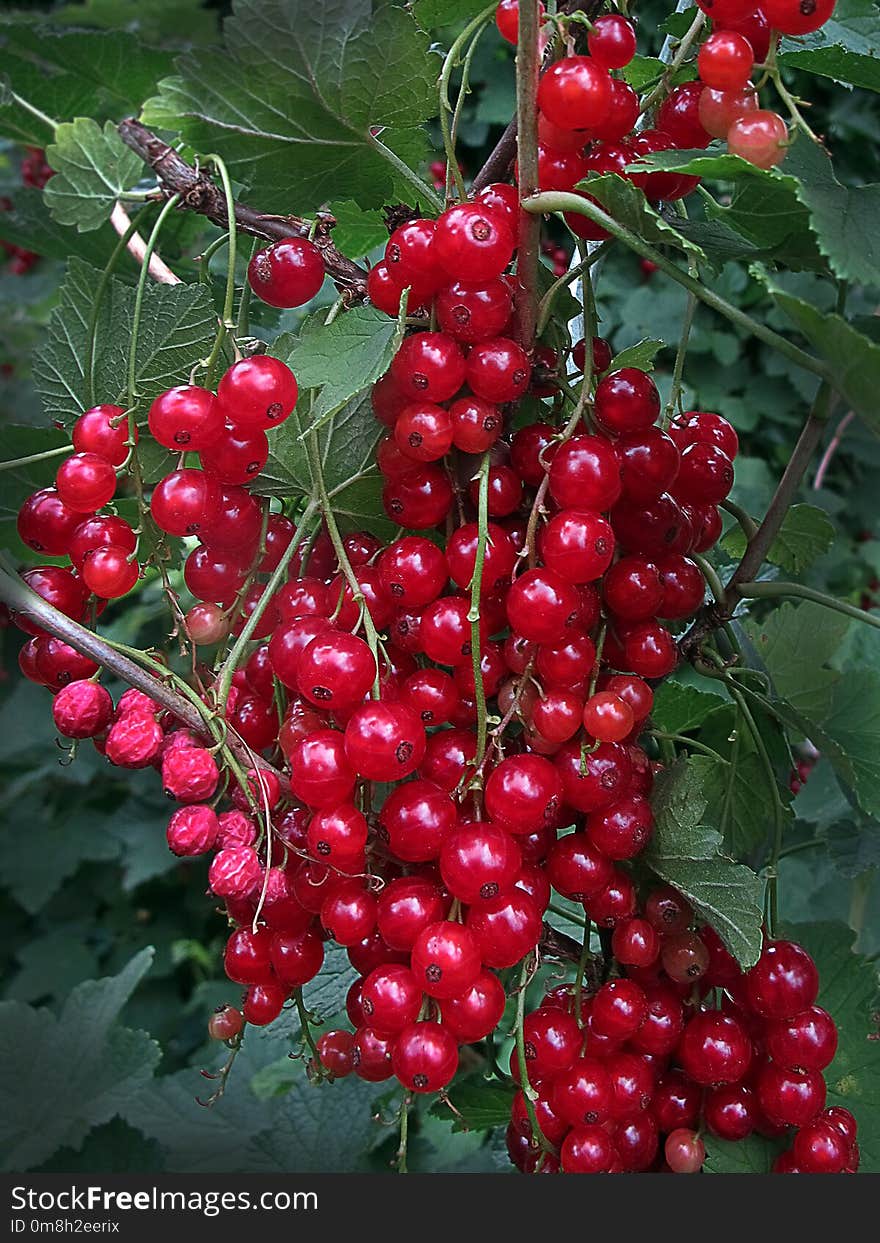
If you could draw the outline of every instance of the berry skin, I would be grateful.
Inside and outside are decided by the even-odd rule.
[[[798,1168],[805,1174],[823,1174],[842,1173],[848,1164],[850,1153],[850,1145],[842,1133],[833,1125],[820,1116],[801,1128],[795,1136],[792,1150],[792,1154]]]
[[[471,396],[461,398],[452,403],[449,409],[453,430],[453,445],[465,453],[482,453],[493,445],[502,433],[503,421],[501,413],[496,406],[477,397]]]
[[[345,756],[343,735],[337,731],[326,729],[317,731],[300,740],[290,756],[291,784],[294,794],[309,806],[319,809],[338,806],[349,798],[355,786],[355,774]]]
[[[562,1145],[560,1159],[562,1171],[569,1174],[596,1174],[609,1172],[614,1164],[616,1155],[612,1139],[606,1130],[598,1126],[581,1126],[569,1132]]]
[[[395,788],[384,803],[379,816],[379,834],[387,843],[392,853],[405,862],[425,862],[438,857],[443,841],[454,828],[457,818],[455,805],[447,793],[429,781],[417,780]]]
[[[467,926],[476,938],[483,963],[488,967],[501,969],[512,966],[521,960],[527,952],[537,944],[541,934],[542,922],[541,913],[533,900],[522,890],[515,888],[510,892],[473,906],[468,911]]]
[[[525,754],[506,758],[493,769],[486,783],[485,794],[486,809],[489,817],[512,833],[519,834],[530,833],[553,821],[561,796],[560,779],[552,764],[542,757]]]
[[[194,803],[203,801],[213,796],[219,779],[219,772],[213,756],[208,750],[200,747],[178,748],[165,755],[162,764],[162,783],[166,796],[182,803]]]
[[[91,453],[106,459],[114,467],[122,466],[128,455],[129,426],[123,407],[112,405],[99,405],[88,410],[78,417],[72,429],[73,448],[79,453]],[[138,440],[138,431],[135,426],[134,433],[135,445]]]
[[[222,1041],[232,1040],[241,1033],[244,1023],[244,1019],[241,1011],[230,1005],[224,1005],[217,1008],[208,1023],[208,1033],[210,1038]]]
[[[788,131],[785,122],[775,113],[761,109],[744,113],[735,119],[727,133],[728,150],[732,154],[737,155],[759,168],[768,169],[780,163],[784,158],[788,143]]]
[[[355,946],[374,933],[376,922],[376,900],[359,879],[335,885],[327,894],[320,909],[321,923],[328,937],[344,946]]]
[[[601,1035],[620,1041],[628,1040],[638,1030],[645,1018],[647,1010],[645,994],[639,985],[628,979],[617,979],[605,983],[594,996],[591,1011],[591,1026]]]
[[[471,985],[460,993],[444,1000],[441,1007],[443,1024],[448,1028],[460,1043],[473,1043],[483,1039],[497,1027],[503,1015],[506,999],[503,987],[495,975],[484,970],[477,977]]]
[[[663,678],[673,671],[678,661],[678,650],[674,638],[669,631],[657,623],[648,622],[637,625],[627,632],[624,641],[624,650],[626,665],[635,673],[643,678]]]
[[[413,943],[411,955],[412,970],[424,992],[441,1000],[457,996],[475,982],[481,971],[480,947],[472,932],[465,926],[441,920],[423,929]]]
[[[629,64],[636,52],[636,35],[632,23],[622,16],[615,14],[608,14],[596,18],[588,36],[588,49],[590,55],[596,63],[607,69],[620,69]]]
[[[368,645],[357,636],[337,631],[328,631],[315,637],[302,651],[297,668],[297,685],[300,692],[308,701],[325,710],[331,710],[354,705],[367,694],[376,676],[376,664]]]
[[[611,109],[612,97],[611,79],[606,69],[588,57],[570,56],[558,61],[541,77],[538,92],[538,108],[556,125],[563,129],[595,128],[606,118]]]
[[[223,412],[215,396],[205,389],[192,385],[181,385],[158,396],[152,403],[148,416],[149,428],[154,438],[165,447],[175,451],[183,449],[197,451],[209,445],[217,436],[222,435],[224,423]]]
[[[429,540],[419,537],[407,536],[394,542],[381,555],[378,562],[380,577],[384,588],[399,607],[421,608],[436,599],[446,584],[448,571],[442,552]]]
[[[673,145],[682,149],[697,148],[705,148],[711,139],[699,122],[699,100],[704,87],[702,82],[688,82],[674,88],[658,110],[657,121],[657,129],[672,140]]]
[[[108,692],[98,684],[90,681],[74,681],[61,688],[53,699],[52,711],[54,723],[60,734],[73,739],[82,739],[94,737],[99,734],[109,725],[113,710],[112,700]]]
[[[541,532],[540,539],[541,558],[545,566],[570,582],[578,584],[597,581],[608,569],[615,550],[614,532],[606,519],[592,511],[566,509],[553,516]]]
[[[70,537],[67,554],[75,568],[81,570],[87,555],[97,548],[111,545],[124,552],[126,557],[134,553],[137,545],[137,538],[128,523],[114,515],[104,515],[83,519],[81,514],[76,516],[79,520]]]
[[[673,1131],[667,1137],[664,1148],[664,1155],[671,1172],[679,1174],[693,1174],[699,1172],[705,1159],[705,1146],[702,1140],[694,1131],[681,1128]]]
[[[130,559],[130,555],[124,547],[113,545],[105,545],[88,551],[83,559],[81,570],[83,580],[90,591],[100,598],[109,599],[121,597],[133,589],[138,580],[140,571],[137,561]]]
[[[572,626],[577,617],[579,601],[573,586],[552,570],[538,568],[525,571],[511,586],[506,599],[507,617],[512,629],[524,638],[537,643],[555,643],[564,641],[566,629]]]
[[[108,732],[105,744],[105,754],[110,762],[121,767],[136,769],[148,767],[158,755],[161,747],[164,735],[162,729],[152,717],[129,714],[116,720]]]
[[[626,749],[618,743],[602,743],[593,751],[587,751],[582,758],[580,741],[576,738],[563,745],[553,759],[562,783],[562,794],[565,802],[581,812],[595,812],[610,807],[619,800],[628,789],[632,773],[632,763]],[[605,878],[603,884],[610,880],[610,875]]]
[[[495,13],[495,21],[499,32],[504,40],[515,46],[518,40],[519,22],[519,0],[500,0]],[[540,23],[545,13],[544,4],[539,0],[538,7],[538,19]]]
[[[818,29],[828,21],[835,7],[835,0],[763,0],[761,7],[770,26],[775,30],[787,35],[801,35]]]
[[[61,499],[55,488],[45,488],[34,493],[25,500],[19,511],[17,519],[17,531],[23,542],[33,550],[51,556],[68,556],[74,533],[83,522],[83,515],[67,506]]]
[[[736,1084],[714,1088],[706,1094],[704,1112],[707,1126],[712,1133],[723,1140],[736,1142],[744,1139],[754,1130],[758,1117],[757,1103],[752,1089],[742,1084]]]
[[[549,490],[555,501],[565,509],[606,511],[614,504],[621,494],[621,469],[619,457],[613,446],[606,439],[596,436],[582,435],[574,437],[560,447],[553,457],[550,472]]]
[[[199,534],[203,527],[209,525],[220,506],[220,491],[217,482],[203,471],[192,469],[180,469],[169,474],[154,487],[151,503],[152,515],[160,529],[171,535],[180,536]]]
[[[736,1083],[747,1071],[751,1058],[751,1042],[743,1026],[731,1016],[714,1011],[706,1011],[697,1014],[688,1022],[679,1045],[678,1056],[685,1073],[695,1082],[704,1085]]]
[[[746,997],[751,1010],[767,1019],[790,1019],[814,1003],[818,990],[818,975],[815,964],[807,951],[794,942],[778,940],[767,943],[757,964],[745,976]]]
[[[256,852],[251,846],[223,847],[213,858],[209,871],[209,887],[218,897],[233,898],[247,898],[262,881],[262,869]]]
[[[214,847],[220,831],[219,820],[211,807],[206,805],[179,808],[171,815],[166,833],[168,846],[173,854],[183,857],[189,857],[201,855]]]
[[[759,107],[758,92],[748,83],[743,88],[732,90],[717,90],[710,88],[704,89],[700,97],[698,114],[701,125],[712,137],[725,139],[734,121],[747,113],[756,111]]]
[[[820,1072],[799,1073],[782,1069],[772,1061],[766,1063],[759,1072],[756,1082],[756,1092],[760,1108],[769,1120],[777,1125],[803,1127],[813,1120],[825,1105],[826,1089],[824,1078]]]
[[[731,31],[717,30],[712,33],[701,47],[698,56],[698,70],[700,78],[707,87],[721,91],[731,91],[744,88],[749,79],[753,65],[754,55],[751,45],[743,35]]]
[[[508,892],[515,884],[522,862],[520,850],[510,834],[490,823],[463,825],[444,841],[440,855],[440,870],[444,883],[452,895],[467,904],[490,900],[499,894]]]
[[[200,461],[204,470],[222,484],[233,486],[247,484],[257,477],[268,460],[269,446],[265,433],[257,426],[243,426],[227,421],[223,433],[210,444],[200,451]]]
[[[391,373],[401,390],[410,400],[445,401],[453,397],[465,381],[465,359],[456,341],[445,333],[419,332],[405,338],[391,365]]]
[[[434,304],[439,325],[442,331],[462,342],[472,344],[499,336],[509,322],[513,307],[512,293],[509,284],[501,278],[495,278],[478,284],[455,281],[438,292]]]
[[[270,948],[270,960],[276,976],[287,988],[297,988],[308,982],[317,975],[323,962],[324,954],[323,944],[317,932],[309,929],[299,934],[273,933]]]
[[[311,241],[299,238],[290,238],[275,243],[257,252],[248,264],[248,281],[253,292],[263,301],[272,307],[287,308],[302,306],[319,293],[324,277],[324,264],[319,250]]]
[[[90,514],[107,504],[112,498],[116,489],[116,472],[110,462],[94,453],[75,453],[61,464],[56,474],[55,486],[60,499],[67,508],[81,514]]]
[[[586,832],[590,841],[597,850],[611,859],[620,860],[634,857],[643,850],[650,838],[653,828],[653,815],[649,800],[638,795],[627,795],[606,810],[593,812],[587,819]]]
[[[254,1026],[265,1026],[273,1022],[280,1014],[288,995],[287,991],[282,985],[272,982],[248,986],[242,1010],[244,1020]]]
[[[438,1091],[450,1083],[458,1067],[458,1052],[456,1040],[442,1024],[431,1022],[412,1023],[397,1036],[392,1057],[393,1072],[407,1090],[422,1093]]]
[[[408,405],[399,416],[393,432],[395,442],[402,453],[416,462],[426,462],[437,461],[447,454],[452,445],[453,433],[451,417],[444,407],[428,402],[421,402]]]
[[[710,954],[703,941],[694,933],[688,931],[670,934],[664,938],[661,953],[661,960],[663,967],[670,979],[679,983],[690,983],[702,978],[706,973],[710,964]]]
[[[617,695],[609,691],[600,691],[593,695],[584,706],[583,715],[583,723],[587,733],[600,742],[619,742],[632,731],[634,723],[633,712],[629,705]]]
[[[475,344],[466,359],[466,377],[468,385],[477,396],[496,404],[513,401],[522,396],[528,389],[531,377],[531,366],[524,350],[515,342],[505,337],[498,337]]]
[[[416,469],[400,478],[388,482],[383,490],[383,505],[390,518],[399,525],[418,530],[428,529],[442,522],[451,509],[453,501],[453,492],[446,473],[434,463],[419,467],[414,463]]]
[[[580,1050],[582,1039],[579,1027],[572,1015],[557,1007],[543,1006],[535,1010],[525,1018],[523,1031],[524,1037],[525,1055],[529,1077],[537,1081],[566,1071],[572,1066]],[[514,1074],[518,1074],[518,1063],[514,1062]]]
[[[395,1042],[389,1038],[382,1037],[371,1028],[365,1026],[360,1028],[354,1033],[353,1048],[354,1073],[360,1078],[370,1082],[381,1082],[390,1078],[393,1073],[392,1052]]]
[[[445,211],[437,222],[432,248],[435,260],[453,280],[466,271],[469,281],[475,283],[496,278],[503,272],[512,257],[515,245],[514,235],[504,216],[494,211],[483,203],[474,202],[457,205]]]
[[[349,761],[360,776],[369,780],[396,781],[408,776],[416,770],[424,757],[426,742],[424,727],[412,709],[401,703],[386,703],[371,701],[357,708],[347,723],[345,733],[345,749]]]
[[[296,379],[284,362],[268,355],[256,355],[233,364],[222,377],[218,386],[217,395],[227,419],[237,426],[250,432],[266,430],[281,423],[288,418],[296,405],[298,390]]]
[[[802,1072],[824,1070],[833,1059],[837,1048],[837,1028],[831,1016],[821,1007],[813,1005],[788,1019],[780,1019],[767,1024],[766,1041],[767,1052],[776,1063],[786,1069]]]
[[[653,426],[659,414],[660,408],[659,393],[649,375],[635,368],[624,368],[604,376],[597,387],[595,401],[595,416],[598,423],[611,434],[618,435],[643,431]]]
[[[321,1066],[335,1079],[344,1078],[354,1071],[354,1039],[353,1034],[342,1029],[334,1029],[324,1033],[316,1042]]]
[[[641,918],[634,918],[617,924],[612,935],[612,948],[615,958],[624,965],[636,967],[647,967],[656,960],[660,947],[660,940],[657,933],[647,921]]]
[[[399,963],[377,966],[363,981],[360,997],[360,1004],[367,1021],[380,1035],[389,1036],[396,1035],[406,1027],[416,1022],[423,999],[422,991],[412,971]]]
[[[509,581],[516,562],[516,549],[513,541],[506,531],[495,523],[489,522],[483,561],[481,584],[481,595],[488,595],[503,589]],[[446,558],[450,577],[462,589],[470,589],[476,565],[479,537],[479,531],[476,523],[467,523],[457,529],[447,541]]]

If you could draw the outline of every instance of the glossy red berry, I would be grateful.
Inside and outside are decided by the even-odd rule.
[[[417,462],[431,462],[439,460],[449,452],[453,439],[453,427],[450,413],[444,407],[425,401],[408,404],[398,417],[393,433],[396,445],[404,455]]]
[[[790,1019],[813,1004],[818,992],[818,974],[814,961],[804,948],[791,941],[768,941],[757,964],[745,976],[745,987],[748,1004],[754,1012],[768,1019]]]
[[[83,580],[90,591],[100,598],[113,599],[123,596],[133,589],[139,578],[140,568],[136,560],[132,559],[127,549],[117,545],[102,545],[87,552],[82,561],[81,570]]]
[[[296,672],[298,689],[307,700],[318,707],[328,710],[355,705],[367,694],[376,676],[376,664],[367,642],[357,636],[339,631],[327,631],[318,635],[305,647],[300,655]]]
[[[483,453],[498,440],[503,428],[503,419],[500,411],[495,405],[475,396],[458,398],[449,408],[453,431],[453,442],[455,447],[466,453]]]
[[[733,31],[717,30],[712,32],[700,48],[698,56],[698,72],[701,80],[707,87],[722,91],[742,89],[748,81],[753,67],[754,55],[752,47],[744,36]]]
[[[288,238],[272,244],[253,255],[248,266],[248,281],[253,292],[264,302],[273,307],[284,308],[298,307],[311,300],[320,290],[324,277],[324,265],[320,250],[310,241],[303,238]]]
[[[760,1108],[769,1120],[777,1125],[803,1127],[813,1120],[825,1106],[826,1086],[821,1072],[815,1071],[802,1073],[783,1069],[770,1060],[758,1072],[755,1088]]]
[[[788,144],[788,129],[781,117],[771,111],[759,110],[746,112],[735,119],[727,133],[728,151],[733,154],[760,168],[768,169],[780,163],[784,158]]]
[[[595,399],[595,416],[598,423],[614,436],[640,432],[653,426],[659,414],[660,406],[659,393],[649,375],[635,368],[624,368],[605,375],[597,387]]]
[[[379,816],[379,834],[396,857],[407,862],[425,862],[438,857],[444,840],[456,824],[457,814],[455,805],[447,793],[431,782],[420,779],[395,788],[384,803]]]
[[[560,447],[553,457],[550,473],[550,493],[559,505],[565,509],[606,511],[615,503],[621,493],[621,470],[619,458],[614,448],[606,439],[597,436],[583,435],[574,437]]]
[[[345,735],[346,755],[357,773],[368,780],[383,781],[396,781],[408,776],[417,769],[424,756],[426,743],[424,727],[414,711],[403,703],[388,703],[372,700],[356,709],[346,724]]]
[[[675,146],[685,149],[707,147],[710,137],[699,122],[699,100],[704,87],[702,82],[688,82],[674,88],[660,106],[657,116],[657,129],[670,138]]]
[[[462,273],[467,273],[468,280],[476,283],[498,277],[510,261],[515,245],[514,236],[506,218],[481,202],[460,204],[448,209],[438,219],[433,243],[434,257],[452,279],[459,279]]]
[[[232,1040],[241,1033],[244,1023],[244,1018],[241,1011],[230,1005],[222,1005],[214,1012],[208,1022],[208,1033],[210,1038],[222,1041]]]
[[[485,400],[497,404],[513,401],[522,396],[528,389],[531,377],[531,365],[525,351],[517,343],[506,337],[497,337],[482,341],[472,347],[467,357],[465,374],[468,384],[474,393]]]
[[[454,396],[465,380],[465,359],[456,341],[446,333],[418,332],[405,339],[392,363],[391,372],[402,392],[409,396],[410,400],[444,401]]]
[[[154,487],[151,503],[152,516],[160,529],[172,535],[181,536],[199,534],[204,526],[209,525],[220,506],[220,492],[216,479],[203,471],[188,468],[175,471],[168,475]]]
[[[497,826],[487,822],[466,825],[455,830],[443,843],[440,855],[440,868],[442,879],[452,895],[468,905],[495,898],[499,893],[506,893],[513,887],[521,867],[521,853],[512,836]]]
[[[678,1054],[682,1067],[693,1081],[705,1085],[733,1083],[741,1079],[747,1070],[751,1059],[751,1042],[744,1027],[732,1016],[715,1011],[704,1011],[693,1016],[686,1027],[681,1040]]]
[[[835,7],[835,0],[762,0],[762,8],[769,24],[773,29],[784,34],[796,36],[817,30],[829,20]]]
[[[458,1055],[457,1042],[445,1026],[434,1022],[421,1022],[411,1024],[400,1033],[395,1043],[392,1059],[394,1073],[407,1090],[422,1093],[438,1091],[450,1083],[458,1067]]]
[[[148,415],[148,421],[151,434],[163,446],[173,451],[197,451],[208,446],[219,436],[223,434],[224,418],[222,409],[214,394],[203,388],[193,385],[181,385],[162,393],[152,402]]]
[[[483,969],[470,986],[461,992],[444,1000],[441,1007],[443,1023],[461,1043],[472,1043],[484,1038],[497,1028],[504,1012],[507,997],[497,976]]]
[[[785,1068],[802,1072],[824,1070],[833,1059],[837,1048],[837,1029],[834,1021],[827,1011],[818,1006],[813,1005],[787,1019],[779,1019],[768,1023],[766,1031],[766,1050],[776,1063]]]
[[[317,1048],[321,1066],[335,1079],[342,1078],[352,1073],[354,1069],[354,1037],[352,1033],[341,1029],[335,1029],[326,1032],[317,1039]]]
[[[263,983],[248,986],[242,1009],[243,1019],[254,1026],[265,1026],[273,1022],[280,1014],[289,991],[279,983]]]
[[[17,529],[20,539],[32,550],[51,556],[69,555],[74,534],[84,520],[84,516],[64,503],[55,488],[45,488],[31,494],[22,504],[17,517]]]
[[[543,564],[571,583],[586,583],[596,581],[607,571],[614,553],[615,545],[614,533],[608,521],[595,511],[578,509],[565,509],[552,517],[540,533],[540,547]]]
[[[340,732],[328,729],[317,731],[302,739],[295,747],[290,757],[290,774],[291,786],[295,795],[311,807],[320,808],[338,806],[349,798],[355,786],[355,774],[345,755],[344,738]]]
[[[116,491],[116,471],[108,460],[93,453],[76,453],[65,460],[58,469],[55,482],[58,497],[68,509],[80,514],[92,513],[109,502]]]
[[[563,1142],[560,1153],[560,1161],[563,1172],[570,1174],[597,1174],[610,1172],[615,1162],[616,1154],[611,1137],[605,1129],[599,1126],[580,1126],[570,1131]]]
[[[679,1128],[667,1136],[664,1147],[664,1154],[667,1164],[672,1172],[678,1174],[693,1174],[699,1172],[705,1160],[705,1146],[701,1138],[692,1130]]]
[[[222,485],[243,485],[249,483],[259,475],[268,460],[269,448],[265,433],[255,425],[244,426],[227,422],[221,435],[199,452],[202,468]]]
[[[441,289],[436,296],[434,303],[438,323],[442,331],[463,342],[471,344],[497,337],[509,322],[513,307],[511,287],[506,280],[497,277],[478,284],[461,281],[455,281]]]
[[[560,801],[561,792],[559,777],[551,762],[539,756],[525,754],[505,758],[492,770],[486,783],[485,793],[486,809],[492,820],[516,834],[529,833],[553,821]]]
[[[413,943],[411,956],[412,968],[421,988],[430,996],[442,999],[454,997],[472,985],[480,974],[481,962],[479,945],[472,932],[461,924],[442,921],[428,926],[420,932]]]
[[[541,77],[538,93],[538,107],[555,124],[564,129],[589,129],[601,124],[611,109],[612,95],[611,80],[606,68],[586,56],[570,56],[558,61]]]
[[[470,907],[467,918],[467,926],[476,938],[482,962],[489,967],[500,969],[512,966],[521,960],[537,943],[541,935],[542,915],[533,899],[518,887],[509,892]]]
[[[297,382],[289,367],[279,359],[263,354],[240,360],[229,368],[220,380],[217,395],[227,419],[238,427],[251,431],[264,431],[283,422],[293,411],[298,395]]]
[[[52,715],[56,727],[62,736],[75,739],[83,739],[97,736],[109,725],[113,710],[112,700],[108,692],[98,684],[88,680],[71,682],[61,688],[55,696],[52,706]]]
[[[73,448],[79,453],[91,453],[106,459],[114,467],[121,467],[129,454],[129,424],[123,407],[105,404],[91,408],[78,417],[72,429]],[[138,429],[134,427],[134,443],[138,443]]]

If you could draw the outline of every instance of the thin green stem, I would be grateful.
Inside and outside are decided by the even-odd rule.
[[[253,635],[268,604],[286,576],[288,567],[308,531],[311,519],[318,507],[313,500],[306,507],[291,541],[281,556],[254,608],[236,639],[225,660],[216,681],[216,704],[222,710],[227,701],[233,677],[248,643]]]
[[[570,268],[551,285],[541,299],[538,309],[537,335],[540,337],[550,317],[553,302],[560,291],[586,272],[605,255],[613,243],[613,239],[606,239],[577,264]]]
[[[669,398],[665,410],[665,425],[669,423],[674,417],[681,393],[684,367],[691,330],[697,304],[697,296],[689,290],[687,298],[680,337],[676,353]],[[698,279],[698,269],[693,257],[688,258],[688,273],[691,278]]]
[[[746,536],[747,541],[751,541],[758,532],[758,525],[743,507],[732,501],[728,498],[720,503],[719,507],[734,517]]]
[[[628,228],[617,221],[590,199],[570,192],[547,190],[523,201],[524,210],[537,214],[573,212],[584,215],[613,235],[638,254],[654,263],[665,273],[707,305],[746,332],[762,341],[805,370],[824,379],[829,379],[829,370],[824,362],[808,354],[788,340],[709,289]]]
[[[763,738],[743,694],[742,690],[728,672],[724,680],[731,695],[735,701],[752,738],[770,789],[773,805],[773,832],[768,869],[768,931],[771,937],[775,935],[778,924],[778,863],[781,852],[784,827],[784,810],[772,761]]]
[[[396,1156],[396,1168],[398,1174],[407,1174],[408,1126],[409,1112],[412,1098],[410,1094],[406,1093],[401,1103],[399,1115],[400,1138]]]
[[[584,1023],[581,1001],[583,988],[583,982],[587,964],[593,957],[590,947],[591,921],[585,920],[584,933],[581,951],[578,962],[574,992],[574,1014],[579,1027],[583,1027]]]
[[[830,595],[795,582],[771,580],[766,582],[746,582],[738,584],[738,592],[741,597],[748,599],[759,599],[781,597],[799,598],[813,602],[857,620],[874,628],[880,629],[880,617]]]
[[[545,1151],[555,1154],[556,1150],[546,1138],[538,1122],[534,1105],[536,1094],[529,1081],[527,1061],[525,1051],[524,1028],[526,994],[528,982],[530,978],[529,961],[528,957],[523,960],[517,997],[515,1036],[517,1057],[522,1093],[534,1141]]]
[[[475,759],[476,773],[480,773],[487,742],[487,705],[482,673],[482,650],[480,630],[482,581],[488,535],[488,497],[490,454],[485,453],[481,462],[478,475],[478,537],[474,571],[471,584],[468,620],[471,626],[471,653],[475,687],[475,700],[477,715],[477,745]]]
[[[129,242],[139,226],[143,212],[139,212],[130,222],[125,231],[119,238],[98,281],[89,317],[86,356],[84,363],[84,374],[87,386],[89,404],[94,406],[96,399],[94,377],[97,337],[97,324],[104,298],[112,276],[121,257],[126,250]]]
[[[699,36],[706,19],[706,14],[699,9],[690,26],[683,36],[673,56],[660,81],[645,98],[640,107],[640,114],[647,113],[667,91],[671,80],[677,70],[687,57],[694,43]]]
[[[239,308],[236,325],[235,334],[239,340],[247,335],[249,331],[249,314],[252,291],[249,281],[245,280],[240,297]],[[254,238],[252,243],[249,261],[253,258],[261,244],[261,239]]]
[[[317,493],[317,500],[342,573],[351,590],[354,601],[360,608],[366,639],[374,658],[376,669],[371,695],[375,700],[380,697],[379,671],[380,667],[379,636],[363,592],[352,567],[341,537],[324,479],[320,456],[320,448],[317,431],[313,429],[308,434],[306,441],[312,476],[312,481]]]
[[[316,1063],[319,1068],[323,1066],[311,1029],[308,1012],[303,999],[301,987],[295,989],[293,993],[294,1001],[301,1026],[303,1036]]]
[[[227,275],[223,311],[211,352],[204,364],[210,385],[214,368],[220,355],[227,333],[235,330],[234,304],[237,246],[235,203],[228,171],[225,163],[221,157],[213,154],[206,157],[206,162],[213,164],[219,174],[223,187],[227,211],[228,233]]]
[[[38,108],[23,97],[19,95],[7,85],[5,83],[5,88],[9,98],[15,103],[43,123],[54,132],[58,127],[59,123]]]
[[[376,136],[370,135],[368,139],[369,144],[416,190],[420,197],[416,205],[423,204],[428,206],[440,213],[444,208],[444,202],[436,192],[421,179],[415,171],[411,168]]]
[[[0,472],[6,471],[65,454],[69,454],[71,450],[70,443],[65,445],[49,450],[6,461],[0,462]]]
[[[137,396],[137,345],[150,260],[157,244],[160,233],[166,219],[180,201],[180,195],[174,194],[166,201],[156,221],[146,244],[136,289],[131,325],[131,343],[129,352],[127,378],[127,407],[130,411],[130,440],[134,442],[133,418]]]
[[[675,732],[651,729],[647,731],[648,735],[660,741],[677,742],[701,753],[726,765],[730,762],[722,756],[715,750],[697,739]]]
[[[459,168],[455,150],[455,120],[461,98],[466,91],[466,84],[463,76],[458,103],[454,111],[449,96],[452,74],[457,66],[462,63],[462,52],[473,35],[473,44],[476,44],[486,24],[492,20],[497,5],[491,4],[466,25],[451,46],[444,59],[439,80],[439,109],[441,128],[448,169],[448,176],[452,179],[460,202],[466,201],[467,194],[463,178]]]
[[[717,572],[708,559],[701,555],[691,553],[692,558],[698,565],[711,590],[716,602],[723,604],[725,600],[725,588]]]

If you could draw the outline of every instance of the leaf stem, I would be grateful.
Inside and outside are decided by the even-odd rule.
[[[71,444],[65,444],[65,445],[49,450],[6,461],[0,462],[0,472],[10,470],[33,463],[52,458],[71,451]]]
[[[794,363],[824,380],[829,376],[827,365],[724,299],[674,263],[631,230],[614,219],[592,200],[571,192],[557,191],[545,191],[524,200],[523,205],[526,211],[538,214],[564,212],[573,212],[584,215],[613,235],[638,254],[652,261],[665,273],[707,305],[746,332],[758,338]]]
[[[367,137],[369,143],[417,192],[421,197],[417,202],[416,207],[423,203],[429,206],[439,213],[444,209],[444,203],[436,192],[421,179],[418,174],[405,163],[399,156],[383,143],[377,136],[371,134]]]
[[[795,582],[771,580],[756,582],[746,582],[738,584],[738,594],[744,599],[759,599],[779,597],[790,597],[808,600],[857,620],[874,628],[880,629],[880,617],[838,598]]]
[[[444,59],[439,80],[439,109],[441,128],[447,163],[447,187],[450,177],[454,185],[460,202],[464,202],[468,196],[456,156],[455,145],[455,129],[461,98],[466,91],[466,74],[463,74],[459,98],[454,111],[449,96],[452,74],[461,61],[461,53],[473,34],[473,44],[465,59],[469,59],[486,24],[492,20],[497,6],[492,3],[467,24],[452,44]],[[450,115],[453,119],[450,125]]]
[[[731,763],[712,748],[698,740],[681,733],[651,729],[647,731],[649,736],[661,741],[678,742],[726,765]]]
[[[533,1140],[546,1152],[555,1154],[556,1150],[546,1138],[538,1122],[534,1104],[535,1093],[529,1081],[527,1061],[525,1051],[524,1028],[526,993],[530,975],[529,955],[523,960],[517,995],[515,1038],[518,1065],[523,1096],[527,1114],[531,1128]]]

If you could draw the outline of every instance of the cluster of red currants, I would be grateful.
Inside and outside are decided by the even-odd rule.
[[[831,1016],[815,1003],[819,981],[814,962],[803,948],[790,941],[767,941],[757,966],[744,974],[711,927],[692,930],[693,912],[678,892],[664,886],[649,893],[641,912],[615,924],[610,944],[620,975],[583,994],[569,985],[554,987],[523,1023],[525,1059],[533,1102],[530,1110],[522,1089],[514,1099],[506,1137],[513,1165],[525,1173],[698,1172],[705,1161],[704,1132],[726,1141],[740,1142],[753,1133],[794,1139],[773,1165],[776,1173],[855,1173],[859,1162],[855,1118],[843,1107],[827,1107],[823,1072],[835,1055],[838,1034]],[[520,1082],[516,1049],[511,1059],[511,1074]]]

